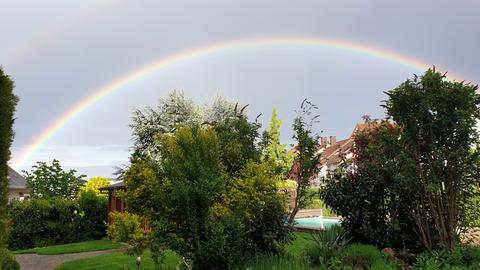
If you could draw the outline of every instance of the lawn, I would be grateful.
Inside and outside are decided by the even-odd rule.
[[[76,253],[90,251],[97,251],[102,250],[117,249],[125,246],[119,243],[114,243],[110,240],[93,240],[89,241],[74,243],[58,245],[51,246],[39,248],[35,248],[23,250],[14,251],[13,254],[33,254],[33,253],[41,255],[51,255],[72,253]]]
[[[100,256],[82,259],[64,263],[56,268],[56,270],[69,270],[73,269],[86,270],[93,270],[97,269],[106,270],[131,269],[136,269],[136,266],[133,257],[122,253],[115,253],[111,254],[103,255]],[[309,242],[308,238],[310,237],[308,233],[299,233],[295,233],[296,238],[292,243],[287,246],[287,254],[296,257],[300,257],[302,250]],[[164,267],[164,269],[174,269],[180,260],[180,257],[172,251],[167,251]],[[149,252],[146,252],[142,257],[141,269],[154,269],[154,265]]]
[[[96,269],[107,270],[132,269],[137,269],[134,258],[130,256],[123,253],[115,253],[111,254],[103,255],[99,256],[81,259],[64,263],[59,266],[54,269],[56,270],[92,270]],[[175,269],[175,266],[180,262],[180,258],[177,254],[172,251],[167,251],[164,263],[164,269]],[[142,257],[142,261],[140,269],[154,269],[154,265],[151,256],[150,252],[145,252]]]

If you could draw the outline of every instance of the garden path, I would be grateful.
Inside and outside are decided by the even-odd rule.
[[[65,262],[77,259],[89,257],[97,256],[114,252],[119,250],[104,250],[102,251],[96,251],[76,253],[55,255],[49,255],[27,254],[20,254],[15,256],[16,260],[20,264],[21,270],[53,270],[57,266]]]

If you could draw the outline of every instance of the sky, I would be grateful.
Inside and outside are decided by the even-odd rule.
[[[408,57],[476,84],[480,81],[480,55],[478,51],[480,40],[480,1],[413,0],[409,1],[337,1],[288,0],[257,1],[164,1],[144,0],[128,1],[116,0],[52,1],[0,0],[0,64],[15,82],[15,93],[20,99],[16,112],[15,131],[11,164],[18,164],[17,170],[28,170],[38,161],[51,162],[55,157],[67,169],[72,168],[89,177],[98,176],[112,177],[114,167],[127,164],[132,144],[129,125],[133,109],[153,106],[172,89],[181,90],[198,104],[207,103],[219,94],[249,106],[249,112],[252,117],[262,113],[260,120],[265,127],[273,107],[277,108],[279,116],[283,121],[281,132],[284,143],[293,143],[291,125],[297,108],[305,97],[319,106],[320,121],[315,128],[320,135],[347,138],[363,114],[378,118],[386,116],[380,104],[386,97],[384,93],[422,71],[411,66],[372,55],[334,47],[281,44],[238,48],[216,52],[182,61],[157,70],[128,83],[83,110],[50,136],[33,151],[29,150],[37,138],[68,111],[106,85],[146,65],[192,49],[247,39],[266,39],[278,36],[317,39],[332,39],[379,49]],[[24,157],[23,162],[15,162]]]

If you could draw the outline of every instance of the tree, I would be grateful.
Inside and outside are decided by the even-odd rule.
[[[348,229],[356,241],[375,245],[381,247],[391,247],[399,250],[407,248],[417,250],[419,247],[413,218],[411,217],[412,205],[411,200],[416,188],[409,183],[413,175],[411,159],[403,153],[402,146],[397,143],[402,133],[401,129],[390,121],[385,120],[379,121],[373,121],[365,118],[365,127],[354,134],[353,153],[353,165],[349,162],[342,164],[320,190],[321,199],[338,214],[342,217],[342,226]]]
[[[319,136],[312,131],[313,124],[317,122],[318,115],[312,116],[312,111],[318,108],[306,99],[301,104],[300,109],[297,113],[298,115],[294,120],[293,127],[294,133],[293,138],[298,141],[296,146],[297,156],[295,160],[298,169],[296,182],[297,180],[296,194],[293,208],[289,218],[289,224],[293,224],[296,215],[300,207],[300,203],[307,194],[308,189],[310,186],[310,180],[318,174],[318,166],[321,155],[318,151],[318,144]]]
[[[237,172],[246,165],[248,161],[260,162],[261,151],[256,142],[257,142],[259,135],[258,129],[261,127],[258,123],[252,123],[248,121],[247,117],[243,115],[238,115],[240,116],[225,119],[214,126],[214,129],[218,138],[221,151],[222,162],[226,169],[226,172],[231,175]]]
[[[13,256],[6,250],[7,240],[7,212],[8,188],[9,184],[8,177],[8,166],[7,164],[10,158],[10,148],[14,135],[13,129],[14,117],[14,113],[18,98],[14,95],[13,90],[14,86],[13,82],[8,75],[7,76],[0,67],[0,255],[0,268],[20,269],[18,265],[15,261]]]
[[[212,219],[212,207],[224,186],[224,167],[221,162],[220,146],[215,131],[211,128],[204,129],[197,127],[190,127],[186,126],[176,128],[175,136],[163,135],[159,151],[162,157],[159,168],[159,182],[156,187],[159,195],[157,199],[160,204],[154,216],[155,223],[159,224],[157,233],[158,237],[165,239],[172,249],[192,260],[196,268],[201,268],[206,259],[199,256],[199,249],[206,248],[206,244],[210,243],[210,230]]]
[[[412,157],[414,164],[416,190],[418,191],[417,197],[412,197],[414,205],[413,215],[420,238],[427,249],[431,250],[439,243],[451,251],[454,247],[458,238],[458,232],[459,218],[462,214],[462,209],[469,197],[468,189],[477,181],[479,168],[477,152],[472,154],[471,148],[478,145],[479,138],[476,126],[480,113],[480,95],[476,92],[479,86],[446,80],[446,76],[430,68],[424,75],[404,82],[398,87],[386,93],[389,97],[384,106],[387,110],[388,115],[399,125],[403,132],[399,142],[403,145],[405,152]],[[429,228],[435,228],[434,232]]]
[[[235,117],[239,115],[247,116],[245,109],[242,110],[236,102],[232,101],[225,97],[220,95],[217,95],[211,104],[206,104],[203,108],[202,113],[203,121],[209,123],[217,123],[229,118]]]
[[[155,109],[147,106],[142,110],[136,108],[133,112],[132,122],[130,125],[132,132],[135,150],[143,154],[148,154],[155,158],[156,155],[157,147],[155,144],[157,138],[163,134],[173,133],[177,125],[186,124],[200,124],[201,120],[200,112],[198,106],[195,105],[192,100],[185,97],[183,91],[173,91],[165,98],[160,98],[157,106]]]
[[[281,176],[285,176],[291,168],[296,154],[292,151],[286,151],[286,144],[280,144],[280,127],[282,122],[277,116],[277,112],[274,107],[272,114],[269,124],[268,129],[264,131],[262,140],[263,148],[262,160],[266,161],[270,161],[273,165],[276,173]]]
[[[30,195],[34,198],[52,198],[59,197],[65,199],[74,199],[85,181],[84,179],[85,175],[76,176],[76,170],[71,169],[68,172],[63,170],[58,160],[54,159],[51,165],[49,165],[44,162],[37,162],[37,164],[33,166],[31,172],[24,171],[25,177],[27,181],[27,186],[31,191]]]
[[[105,197],[109,197],[107,196],[109,195],[100,193],[99,188],[104,187],[110,185],[110,181],[107,178],[99,176],[98,177],[94,177],[89,179],[85,184],[85,185],[80,188],[81,192],[92,192],[96,194],[96,196]]]
[[[169,93],[167,97],[159,99],[158,105],[154,108],[148,106],[142,109],[135,109],[133,112],[132,122],[130,126],[132,129],[132,135],[134,143],[134,150],[140,154],[145,155],[149,155],[154,159],[158,158],[158,146],[154,143],[158,142],[157,138],[164,134],[170,134],[174,132],[176,127],[180,125],[196,125],[205,124],[214,125],[227,119],[241,115],[246,116],[245,106],[242,107],[236,103],[222,96],[217,96],[211,104],[206,104],[202,106],[197,105],[190,99],[186,97],[182,91],[175,91]]]

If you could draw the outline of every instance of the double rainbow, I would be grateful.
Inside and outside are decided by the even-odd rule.
[[[275,46],[311,46],[348,51],[381,59],[396,63],[413,68],[420,71],[427,69],[431,65],[416,59],[380,48],[344,40],[334,39],[327,39],[312,37],[276,36],[278,37],[265,37],[235,40],[233,41],[216,43],[179,52],[157,60],[125,74],[94,90],[91,95],[78,103],[71,109],[65,113],[38,135],[34,139],[31,144],[14,159],[12,163],[12,167],[18,169],[23,167],[33,153],[50,138],[76,117],[100,100],[112,93],[119,90],[132,82],[158,71],[165,69],[174,64],[213,54],[234,50],[266,47]],[[457,80],[461,80],[459,76],[449,73],[449,78]]]

